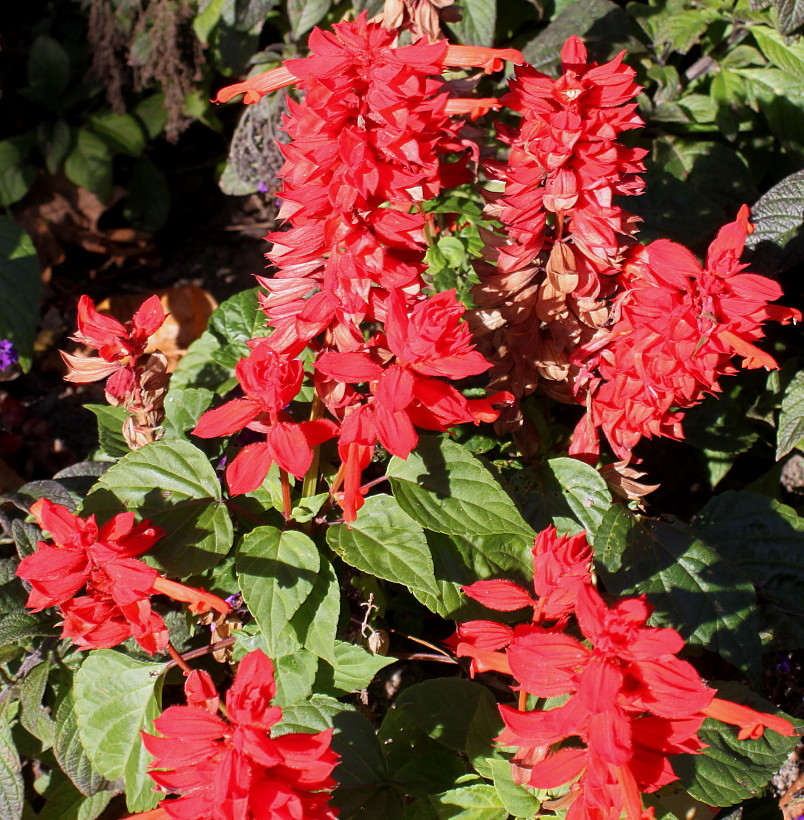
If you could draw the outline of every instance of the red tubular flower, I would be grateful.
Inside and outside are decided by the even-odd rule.
[[[96,348],[102,361],[93,358],[84,359],[61,352],[68,369],[65,380],[77,383],[92,382],[110,376],[106,389],[112,396],[121,397],[134,385],[137,361],[145,352],[149,337],[155,333],[164,322],[166,316],[159,297],[155,295],[145,301],[125,325],[110,316],[98,313],[91,297],[84,295],[79,300],[77,314],[77,333],[71,337],[74,341]]]
[[[615,304],[614,315],[619,317],[608,333],[577,350],[572,359],[582,366],[582,376],[575,384],[578,400],[589,406],[589,413],[579,423],[570,453],[594,460],[599,452],[597,429],[602,430],[617,457],[627,461],[640,438],[658,436],[681,439],[682,410],[700,402],[706,393],[719,392],[719,377],[737,372],[730,362],[736,354],[743,357],[742,367],[776,369],[776,361],[753,343],[763,336],[763,323],[770,320],[784,322],[801,320],[799,311],[768,304],[782,295],[779,284],[758,275],[746,273],[739,261],[750,226],[747,207],[741,209],[736,221],[723,227],[709,249],[705,269],[685,247],[662,239],[632,253],[623,275],[624,291]]]
[[[150,596],[160,592],[190,603],[195,612],[207,611],[211,608],[223,613],[230,611],[228,605],[216,596],[161,578],[155,570],[135,558],[150,549],[163,534],[162,530],[145,521],[135,525],[133,513],[118,514],[100,529],[93,516],[83,519],[46,499],[41,499],[32,505],[31,512],[41,527],[50,533],[52,541],[38,541],[36,553],[22,559],[16,574],[31,584],[27,606],[34,612],[56,605],[63,616],[62,636],[83,649],[114,647],[132,636],[148,654],[164,651],[170,638],[162,618],[151,610]],[[84,586],[87,592],[84,596],[74,597]]]
[[[331,775],[338,758],[330,747],[332,731],[309,734],[296,733],[272,737],[271,730],[281,718],[281,708],[269,705],[276,692],[272,661],[259,650],[247,655],[239,664],[234,682],[226,697],[226,719],[218,716],[212,682],[206,673],[192,673],[186,684],[188,706],[171,706],[153,723],[160,737],[142,733],[145,748],[155,757],[150,774],[159,787],[181,797],[162,800],[159,810],[172,820],[268,820],[281,817],[296,820],[334,820],[338,812],[328,805],[329,792],[335,784]]]
[[[644,818],[639,792],[650,793],[677,779],[669,759],[676,754],[697,754],[704,750],[697,733],[706,716],[740,726],[739,739],[759,737],[767,727],[789,736],[795,732],[789,721],[716,698],[689,663],[675,657],[685,644],[677,631],[646,626],[652,610],[644,598],[625,598],[608,607],[592,585],[589,570],[591,557],[584,535],[557,540],[554,528],[540,532],[534,551],[534,591],[544,597],[534,603],[526,591],[507,581],[480,581],[463,590],[493,609],[508,611],[534,604],[534,619],[563,619],[549,629],[536,623],[512,626],[477,620],[458,626],[456,654],[472,658],[471,674],[492,670],[513,676],[520,692],[520,709],[499,706],[505,727],[497,741],[518,748],[512,760],[517,781],[542,789],[552,789],[575,780],[564,799],[569,805],[567,818],[586,820],[590,817],[637,820]],[[546,698],[568,695],[563,705],[546,711],[525,711],[524,693]],[[560,632],[573,610],[585,642]],[[562,565],[570,569],[565,587]],[[550,748],[559,742],[563,747],[550,753]]]

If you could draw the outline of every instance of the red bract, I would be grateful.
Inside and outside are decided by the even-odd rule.
[[[457,655],[472,657],[472,672],[493,671],[512,675],[519,684],[519,708],[499,707],[506,727],[498,739],[504,745],[518,747],[512,762],[521,781],[540,789],[554,789],[574,780],[566,799],[571,802],[567,815],[572,820],[586,820],[590,817],[619,820],[624,812],[629,820],[639,820],[643,813],[639,792],[649,793],[677,779],[669,760],[674,754],[697,754],[703,749],[697,733],[706,716],[741,726],[740,738],[761,736],[766,726],[788,736],[795,730],[788,721],[717,699],[689,663],[676,657],[685,644],[677,631],[646,626],[652,610],[644,598],[625,598],[608,607],[592,585],[589,570],[591,556],[582,534],[571,539],[556,539],[553,528],[540,533],[534,553],[534,588],[541,597],[535,602],[526,591],[505,580],[476,582],[464,591],[494,610],[508,611],[534,605],[534,622],[513,627],[482,620],[459,625]],[[562,706],[544,711],[525,711],[527,694],[543,698],[568,696]],[[561,632],[573,611],[584,642]],[[562,619],[549,629],[538,621]],[[554,743],[563,746],[551,753]]]
[[[151,610],[150,596],[161,592],[191,603],[197,612],[212,608],[224,613],[229,611],[228,605],[216,596],[161,578],[155,570],[135,558],[148,550],[165,533],[147,520],[135,525],[133,513],[118,514],[99,529],[93,516],[83,519],[44,498],[32,504],[31,511],[41,527],[50,533],[52,541],[38,541],[37,551],[20,562],[16,574],[31,584],[27,605],[34,613],[56,605],[63,616],[62,636],[83,649],[114,647],[132,636],[149,655],[164,650],[169,642],[168,633],[162,618]],[[86,595],[74,597],[85,586]]]
[[[614,315],[619,317],[608,332],[577,351],[573,359],[583,366],[582,377],[575,383],[578,400],[589,405],[589,412],[579,423],[570,452],[594,460],[599,452],[597,429],[603,431],[617,457],[627,461],[640,438],[658,436],[681,439],[682,410],[700,402],[706,393],[719,392],[719,377],[737,372],[730,362],[736,354],[743,357],[742,367],[776,369],[776,361],[753,343],[764,335],[763,324],[770,320],[786,323],[802,318],[797,310],[768,304],[783,295],[778,284],[764,277],[742,272],[745,266],[738,263],[750,227],[747,207],[742,208],[736,221],[724,227],[710,247],[704,269],[686,248],[663,239],[633,253],[623,272],[624,291],[615,304]]]
[[[272,737],[271,731],[281,718],[281,708],[269,704],[276,693],[272,662],[261,651],[255,651],[245,656],[238,667],[234,682],[226,697],[226,720],[218,715],[214,686],[206,673],[193,672],[186,685],[189,706],[170,706],[153,724],[162,737],[142,733],[144,745],[154,758],[150,774],[159,787],[181,797],[162,800],[159,809],[174,820],[333,820],[338,813],[328,805],[329,792],[334,785],[331,775],[338,758],[330,747],[332,730],[311,734],[295,733]]]
[[[202,415],[192,433],[202,438],[230,435],[246,428],[265,435],[264,441],[246,446],[227,467],[227,480],[231,494],[247,493],[261,485],[274,461],[284,471],[302,477],[312,464],[312,448],[336,434],[338,428],[333,422],[325,420],[295,423],[282,411],[298,394],[304,374],[302,361],[289,359],[276,353],[268,338],[250,340],[251,355],[237,363],[236,375],[246,397],[231,401]]]
[[[90,297],[85,294],[79,299],[77,317],[77,333],[71,338],[75,341],[97,349],[101,359],[83,359],[61,352],[62,356],[68,367],[67,381],[80,383],[91,382],[110,376],[106,389],[113,396],[120,398],[131,390],[135,382],[135,369],[139,358],[144,355],[150,337],[161,327],[166,317],[159,297],[155,295],[144,301],[131,320],[124,325],[112,317],[99,313]]]
[[[634,82],[635,71],[622,63],[623,54],[603,65],[587,62],[586,50],[576,36],[566,42],[562,54],[562,76],[556,81],[527,66],[519,66],[503,102],[523,116],[517,128],[497,125],[498,137],[512,148],[506,161],[487,162],[488,176],[505,184],[501,192],[486,192],[486,215],[499,223],[501,230],[485,233],[484,261],[475,266],[481,282],[472,290],[478,308],[473,317],[475,332],[481,335],[480,348],[494,364],[492,387],[509,389],[519,399],[539,389],[564,402],[573,403],[571,387],[578,369],[570,366],[570,354],[608,321],[608,308],[603,299],[613,294],[623,250],[634,244],[635,219],[616,203],[616,196],[641,194],[644,150],[619,144],[619,135],[643,124],[632,101],[640,89]],[[503,415],[501,426],[514,431],[527,424],[517,404]]]

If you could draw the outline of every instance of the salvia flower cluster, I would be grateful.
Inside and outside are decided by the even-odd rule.
[[[309,37],[310,56],[221,91],[219,102],[244,92],[248,103],[277,88],[295,83],[305,94],[302,103],[291,102],[284,126],[292,141],[284,147],[280,216],[288,221],[290,229],[268,235],[273,247],[267,256],[278,269],[272,278],[257,277],[267,292],[261,303],[273,332],[269,338],[251,341],[252,354],[238,366],[237,375],[245,396],[204,414],[194,432],[201,437],[226,436],[246,427],[265,436],[263,441],[246,446],[226,470],[231,493],[247,493],[261,484],[273,462],[285,473],[301,477],[310,469],[316,445],[337,435],[341,466],[331,492],[337,493],[347,521],[353,521],[362,503],[361,474],[380,442],[390,453],[406,458],[418,441],[415,427],[443,431],[458,423],[496,420],[494,405],[510,400],[504,392],[483,400],[468,401],[450,382],[484,372],[490,365],[473,348],[469,329],[461,320],[464,309],[452,292],[424,295],[425,215],[420,206],[445,188],[468,180],[469,147],[460,137],[461,122],[453,113],[476,113],[497,103],[451,99],[440,76],[446,65],[477,66],[495,71],[505,58],[522,59],[518,52],[448,46],[445,42],[394,47],[395,34],[361,16],[354,22],[336,24],[331,33],[317,30]],[[298,355],[307,346],[315,352],[314,377],[316,396],[310,421],[296,422],[283,409],[300,391],[303,375]]]
[[[669,758],[679,753],[697,754],[704,748],[697,734],[706,716],[740,726],[740,738],[761,736],[766,727],[788,736],[795,734],[789,721],[717,698],[690,663],[677,657],[685,643],[677,631],[646,626],[652,611],[644,596],[619,599],[609,606],[594,587],[591,577],[592,553],[584,532],[572,537],[560,536],[553,526],[538,535],[534,548],[533,593],[507,580],[480,581],[464,588],[464,592],[490,609],[506,613],[532,607],[530,621],[513,627],[491,621],[473,621],[459,625],[456,638],[458,655],[470,658],[473,673],[492,670],[513,676],[519,695],[519,708],[499,706],[506,727],[498,739],[505,746],[516,747],[513,763],[518,781],[539,789],[552,790],[571,784],[563,802],[569,820],[618,820],[624,813],[629,820],[638,820],[644,815],[639,793],[650,793],[677,779]],[[564,704],[550,709],[528,709],[531,700],[563,697]],[[582,641],[568,633],[577,625]]]
[[[93,516],[83,519],[63,506],[43,498],[32,505],[31,512],[40,527],[50,533],[51,539],[38,542],[34,553],[22,559],[16,573],[31,586],[27,607],[35,612],[56,606],[63,618],[62,636],[83,650],[114,647],[133,637],[142,649],[152,655],[166,650],[169,644],[169,634],[162,617],[152,610],[151,597],[159,593],[189,604],[194,614],[214,610],[225,615],[230,607],[217,596],[167,579],[137,558],[153,547],[165,532],[145,520],[136,525],[134,514],[129,512],[116,515],[100,527]]]
[[[128,445],[134,450],[160,438],[162,432],[161,423],[164,418],[164,401],[170,376],[167,371],[167,360],[162,352],[149,347],[150,340],[167,318],[158,295],[153,295],[144,302],[125,325],[113,317],[99,312],[91,298],[85,295],[79,299],[77,315],[77,332],[71,339],[98,350],[98,357],[81,357],[62,352],[62,357],[67,367],[66,380],[75,383],[88,383],[106,379],[105,396],[110,405],[124,407],[129,414],[122,431]]]
[[[194,670],[185,681],[186,706],[169,706],[153,724],[159,736],[143,733],[144,745],[154,758],[149,774],[161,790],[179,796],[162,800],[158,809],[136,816],[142,820],[334,820],[338,813],[328,803],[334,781],[331,776],[339,757],[331,748],[332,729],[316,733],[292,733],[271,737],[271,730],[282,718],[282,709],[270,703],[277,692],[272,661],[259,650],[247,654],[239,663],[235,679],[226,695],[224,715],[220,715],[220,699],[211,677],[204,671]]]

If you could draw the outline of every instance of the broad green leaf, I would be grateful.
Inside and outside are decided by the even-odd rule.
[[[102,789],[107,785],[107,780],[93,769],[82,743],[75,714],[72,690],[68,690],[67,694],[58,707],[56,713],[56,726],[53,750],[59,765],[80,792],[86,796],[91,796]]]
[[[79,129],[75,146],[66,159],[64,169],[67,176],[71,182],[92,192],[105,204],[109,203],[112,191],[112,159],[110,151],[105,142],[85,128]]]
[[[36,178],[36,171],[34,167],[25,163],[22,150],[17,140],[11,139],[0,141],[0,206],[7,207],[21,200],[28,192]]]
[[[7,701],[0,713],[0,816],[6,820],[21,820],[23,813],[25,789],[21,772],[21,761],[13,740],[11,730],[11,721],[12,709]]]
[[[328,12],[332,4],[331,0],[287,0],[287,11],[291,26],[291,36],[293,40],[297,40],[316,25]]]
[[[735,150],[721,143],[697,139],[686,139],[670,136],[666,136],[654,142],[653,155],[657,163],[667,171],[680,179],[689,181],[692,186],[715,202],[727,208],[735,210],[744,202],[756,199],[757,195],[747,163]],[[683,108],[690,101],[689,97],[679,101]]]
[[[795,77],[800,83],[804,78],[804,45],[799,41],[787,41],[780,33],[769,27],[758,25],[750,29],[761,51],[772,64]]]
[[[182,577],[202,572],[218,563],[231,547],[233,536],[232,524],[227,509],[221,498],[220,482],[207,457],[190,443],[181,441],[160,441],[146,446],[123,458],[100,478],[83,505],[83,511],[108,517],[124,508],[134,510],[140,516],[165,530],[165,534],[149,554],[170,575]]]
[[[367,687],[379,670],[396,661],[395,657],[372,654],[362,647],[345,641],[335,640],[335,660],[334,664],[324,663],[320,664],[317,685],[320,683],[323,688],[349,693],[361,690]]]
[[[33,99],[51,109],[59,110],[63,103],[63,96],[70,79],[70,59],[67,51],[55,38],[40,33],[31,46],[28,62],[28,78],[29,86],[25,93]]]
[[[250,339],[268,334],[265,314],[260,310],[257,297],[258,289],[254,288],[239,293],[223,302],[211,316],[207,331],[218,341],[220,348],[211,352],[213,360],[224,367],[233,369],[240,358],[248,356],[249,350],[245,343]]]
[[[320,568],[320,556],[315,543],[306,535],[295,530],[282,531],[270,526],[263,526],[252,531],[245,536],[238,550],[236,561],[236,571],[245,602],[265,638],[267,653],[272,657],[296,651],[298,642],[290,620],[311,594]]]
[[[753,251],[754,260],[760,262],[763,271],[770,273],[787,269],[804,257],[804,241],[801,236],[804,219],[804,171],[798,171],[782,180],[759,199],[752,208],[751,219],[755,226],[754,232],[747,240],[747,247]],[[770,261],[764,261],[770,255]]]
[[[518,500],[526,520],[538,532],[553,524],[563,534],[576,534],[582,530],[594,533],[611,505],[611,495],[605,480],[596,469],[574,458],[559,457],[520,471],[515,477],[512,486],[514,497]]]
[[[378,736],[386,759],[386,763],[393,786],[405,795],[422,798],[450,789],[467,771],[466,763],[458,753],[434,740],[421,730],[405,711],[393,709],[387,712],[378,731]]]
[[[779,31],[782,35],[789,36],[798,30],[804,23],[804,2],[801,0],[774,0],[773,5],[776,9],[778,20],[777,24]]]
[[[707,718],[698,734],[706,748],[698,755],[681,755],[673,758],[673,768],[680,779],[680,784],[694,797],[709,805],[724,807],[731,806],[761,793],[773,775],[786,760],[798,741],[797,737],[785,737],[772,730],[766,729],[762,737],[755,740],[737,740],[737,728]],[[718,687],[718,697],[746,705],[756,710],[790,718],[768,702],[735,682]]]
[[[214,397],[214,393],[206,388],[186,388],[184,389],[170,389],[164,403],[165,409],[165,418],[164,423],[166,439],[186,439],[186,434],[195,427],[199,418],[209,407]]]
[[[20,722],[29,732],[42,742],[42,747],[45,751],[53,744],[55,733],[55,724],[48,710],[43,706],[43,702],[51,666],[50,661],[45,661],[34,667],[25,677],[20,687]]]
[[[206,388],[221,394],[231,388],[224,386],[232,377],[232,371],[216,362],[213,358],[213,354],[221,348],[219,340],[207,330],[196,340],[190,346],[187,352],[182,358],[172,376],[168,393],[168,397],[172,391],[189,388]]]
[[[121,458],[131,453],[131,449],[126,442],[122,432],[123,424],[129,415],[125,408],[106,405],[92,404],[85,404],[84,407],[89,410],[96,416],[98,428],[98,444],[105,454],[115,459]]]
[[[331,664],[335,664],[335,640],[341,608],[341,593],[338,578],[330,562],[322,557],[319,571],[311,592],[292,618],[291,623],[298,639],[304,647]]]
[[[12,611],[0,618],[0,647],[16,644],[30,637],[53,635],[53,628],[51,623],[38,616],[22,610]]]
[[[209,44],[210,35],[220,20],[222,15],[225,0],[200,0],[198,12],[193,17],[193,29],[196,36],[201,43],[205,46]]]
[[[404,711],[420,730],[449,749],[466,754],[474,766],[482,769],[481,774],[487,774],[485,759],[493,755],[495,747],[494,741],[504,727],[494,698],[489,689],[474,682],[456,678],[438,678],[410,686],[404,690],[395,703],[395,708]]]
[[[776,459],[779,460],[796,448],[804,435],[804,371],[799,371],[786,389],[782,402],[777,431],[777,440]]]
[[[72,145],[75,130],[64,119],[59,119],[52,123],[42,123],[38,130],[38,139],[45,156],[45,164],[48,172],[54,175],[59,171]]]
[[[75,712],[82,743],[95,769],[110,780],[122,777],[125,783],[128,810],[134,812],[147,810],[155,806],[159,798],[146,771],[149,758],[140,736],[140,731],[153,732],[152,721],[159,715],[161,689],[165,664],[140,663],[112,649],[89,652],[75,678]]]
[[[167,118],[167,110],[165,104],[165,96],[163,92],[159,92],[150,95],[137,104],[132,113],[142,125],[146,132],[149,140],[153,140],[160,135],[164,128]]]
[[[502,802],[495,788],[489,784],[478,782],[456,788],[438,795],[432,796],[430,800],[436,811],[439,820],[507,820],[509,814]]]
[[[461,4],[461,15],[462,19],[458,22],[450,23],[449,27],[455,35],[459,43],[470,45],[490,47],[494,45],[494,40],[496,16],[496,0],[463,0]]]
[[[471,537],[507,533],[520,539],[533,539],[535,534],[522,517],[512,500],[484,465],[460,445],[445,438],[422,436],[417,447],[406,460],[393,457],[388,468],[394,495],[400,506],[407,514],[425,528],[437,532]]]
[[[761,607],[761,614],[772,622],[775,639],[791,641],[799,647],[804,636],[804,616],[801,612],[801,602],[804,597],[804,520],[791,508],[759,494],[729,491],[711,499],[696,518],[692,528],[706,541],[717,546],[718,552],[733,562],[756,587],[757,599]]]
[[[308,698],[312,692],[318,666],[318,658],[312,653],[303,649],[290,654],[273,658],[277,690],[276,695],[272,702],[280,707],[296,704]]]
[[[39,302],[41,286],[40,267],[34,246],[28,234],[5,216],[0,216],[0,339],[7,339],[13,342],[17,350],[22,368],[27,372],[30,368],[37,322],[39,317]]]
[[[84,795],[74,787],[70,780],[65,778],[55,789],[47,791],[47,803],[37,816],[37,820],[96,820],[103,812],[113,797],[113,793],[108,791],[98,792],[90,797]]]
[[[511,815],[517,818],[532,818],[537,817],[541,809],[540,801],[529,788],[516,784],[513,779],[511,762],[506,759],[495,758],[487,761],[495,788],[502,804]]]
[[[295,732],[317,732],[324,731],[332,727],[335,720],[343,712],[354,712],[354,707],[344,704],[333,698],[324,695],[314,694],[309,700],[289,706],[283,708],[282,719],[272,731],[272,736],[280,736],[284,734]]]
[[[712,545],[688,528],[634,516],[622,507],[614,506],[607,514],[595,536],[595,562],[604,578],[607,589],[617,595],[645,594],[656,609],[651,622],[658,626],[672,626],[679,631],[688,643],[704,647],[721,655],[724,659],[753,676],[757,675],[761,647],[758,631],[755,591],[744,575]]]
[[[408,587],[415,596],[424,602],[440,594],[435,581],[433,563],[423,529],[403,511],[392,496],[379,495],[368,498],[358,514],[357,519],[349,525],[343,524],[330,527],[327,532],[327,542],[347,564],[376,577]]]
[[[111,111],[103,111],[93,114],[87,121],[87,126],[95,135],[99,137],[114,151],[136,158],[142,154],[146,146],[147,135],[135,117],[129,114],[118,114]]]
[[[631,24],[629,16],[618,6],[609,0],[575,0],[564,7],[558,15],[534,38],[523,49],[524,58],[537,69],[544,71],[559,63],[561,50],[568,38],[574,34],[582,38],[598,60],[613,56],[621,46],[633,42],[628,34]]]

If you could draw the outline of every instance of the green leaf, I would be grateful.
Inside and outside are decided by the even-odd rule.
[[[522,50],[527,62],[543,72],[559,62],[561,50],[568,38],[573,35],[581,37],[593,53],[592,57],[599,60],[613,54],[625,44],[634,42],[627,33],[631,26],[631,20],[625,12],[610,0],[576,0],[563,7],[558,15],[534,38]]]
[[[280,736],[284,734],[299,732],[319,732],[331,728],[336,717],[345,711],[350,712],[354,711],[354,707],[344,704],[333,698],[324,695],[314,694],[309,700],[289,706],[283,708],[282,720],[272,731],[272,736]]]
[[[239,359],[248,355],[249,349],[245,342],[256,337],[268,335],[265,314],[260,310],[257,297],[259,290],[255,288],[239,293],[223,302],[211,316],[207,330],[218,342],[221,348],[212,352],[212,360],[232,370]]]
[[[489,784],[477,782],[448,791],[430,798],[438,816],[439,820],[507,820],[509,815],[502,802],[495,788]]]
[[[462,19],[458,22],[448,24],[450,29],[460,43],[469,45],[490,47],[494,45],[494,38],[496,18],[496,0],[462,0],[460,5]]]
[[[70,77],[70,61],[68,53],[58,41],[48,35],[41,34],[32,43],[28,61],[28,78],[29,86],[25,93],[36,101],[54,110],[61,109],[63,102],[63,95],[68,85]]]
[[[801,0],[773,0],[773,5],[777,11],[778,21],[777,26],[779,31],[782,35],[789,36],[797,31],[804,23],[804,2]]]
[[[405,712],[420,730],[449,749],[466,754],[474,766],[483,769],[486,764],[485,759],[492,756],[495,750],[494,741],[504,726],[494,697],[487,688],[474,682],[456,678],[438,678],[409,686],[404,690],[395,703],[395,708]],[[486,774],[485,768],[480,774]]]
[[[134,228],[145,232],[156,233],[164,227],[170,212],[171,199],[169,186],[164,173],[147,157],[142,157],[134,164],[128,186],[128,195],[124,201],[124,215]]]
[[[777,438],[776,459],[779,460],[796,448],[804,435],[804,371],[799,371],[786,389],[782,402],[777,431]]]
[[[524,520],[511,499],[483,464],[460,445],[445,438],[422,436],[417,447],[407,460],[392,457],[388,469],[394,495],[400,506],[410,517],[427,529],[446,534],[464,535],[468,537],[508,533],[518,538],[532,540],[535,534]]]
[[[19,610],[10,612],[0,619],[0,648],[13,644],[17,644],[30,637],[49,636],[53,634],[53,628],[49,622],[43,620],[41,616],[35,615],[23,610]]]
[[[553,524],[562,534],[576,534],[582,530],[594,534],[612,503],[611,495],[605,480],[594,467],[572,458],[558,457],[520,471],[512,482],[512,493],[519,502],[525,519],[538,532]]]
[[[101,477],[84,503],[82,511],[108,517],[124,508],[134,510],[140,516],[165,530],[165,534],[149,553],[168,575],[183,577],[202,572],[216,565],[231,547],[233,536],[232,524],[225,505],[220,499],[221,491],[219,480],[207,457],[189,442],[165,441],[150,444],[128,455],[113,466]]]
[[[318,659],[313,653],[303,650],[299,650],[294,653],[273,658],[277,691],[272,703],[282,708],[303,701],[311,695],[318,668]]]
[[[28,192],[36,178],[36,171],[34,167],[25,164],[23,152],[17,140],[7,139],[0,142],[0,206],[7,207],[21,200]]]
[[[677,629],[688,643],[701,646],[716,652],[735,666],[754,676],[758,674],[761,648],[756,611],[756,596],[753,587],[738,569],[692,530],[660,521],[638,518],[619,506],[613,506],[595,535],[595,563],[603,575],[607,589],[617,595],[645,594],[656,609],[651,622],[659,626],[671,626]]]
[[[215,362],[212,354],[220,350],[221,345],[217,338],[207,330],[190,345],[187,352],[182,358],[172,376],[168,393],[168,398],[172,391],[192,387],[196,388],[201,387],[212,390],[220,394],[221,388],[232,376],[232,371]],[[224,386],[223,390],[229,389]]]
[[[113,407],[108,405],[86,404],[83,406],[96,416],[98,427],[98,437],[99,445],[105,454],[116,460],[132,453],[122,433],[122,426],[129,415],[124,407]]]
[[[34,667],[25,677],[20,687],[20,721],[24,727],[42,743],[42,749],[46,750],[53,744],[55,733],[55,723],[42,702],[45,694],[51,665],[49,661],[45,661]]]
[[[327,13],[331,6],[331,0],[287,0],[287,11],[291,27],[291,36],[293,40],[297,40],[304,34],[312,29]]]
[[[34,553],[37,548],[37,543],[41,536],[41,531],[33,524],[16,519],[12,521],[12,534],[20,559],[24,558]]]
[[[7,702],[0,714],[0,816],[7,820],[20,820],[23,814],[25,790],[21,772],[21,761],[13,740],[11,730],[11,720],[12,710]]]
[[[86,796],[91,796],[103,789],[107,784],[106,779],[94,770],[82,743],[75,714],[73,692],[70,689],[56,710],[56,725],[53,750],[59,765],[80,792]]]
[[[64,169],[69,180],[75,184],[88,190],[93,193],[106,205],[110,202],[112,190],[112,160],[110,151],[105,142],[85,128],[79,129],[75,146],[66,159]]]
[[[760,739],[737,740],[737,728],[707,718],[698,734],[706,748],[698,755],[681,755],[673,758],[673,768],[680,779],[680,784],[694,797],[709,805],[724,807],[731,806],[761,793],[773,775],[786,760],[799,741],[797,737],[785,737],[768,728]],[[770,703],[735,682],[718,686],[718,696],[754,709],[790,719]]]
[[[142,125],[146,132],[149,140],[155,140],[163,130],[167,119],[167,112],[164,93],[158,92],[143,99],[134,109],[133,114]],[[199,19],[200,14],[194,18],[194,22]]]
[[[195,427],[199,418],[209,407],[214,397],[214,393],[206,388],[195,388],[175,389],[171,388],[165,399],[165,419],[163,423],[165,430],[165,439],[186,439],[186,434]]]
[[[222,15],[225,0],[200,0],[198,13],[194,15],[192,24],[194,32],[198,40],[205,46],[209,45],[210,35],[220,20]]]
[[[236,571],[245,602],[264,636],[268,654],[273,657],[297,651],[298,642],[290,620],[311,594],[320,568],[320,556],[315,543],[307,536],[297,531],[290,530],[282,532],[270,525],[257,528],[246,535],[239,548],[236,559]]]
[[[63,163],[71,148],[75,130],[64,119],[59,119],[54,122],[41,123],[37,133],[39,142],[45,156],[45,164],[49,173],[53,175],[59,172]]]
[[[319,571],[310,595],[301,605],[291,620],[298,639],[304,647],[331,664],[335,664],[335,639],[340,613],[341,598],[340,585],[334,569],[328,560],[322,557]]]
[[[319,666],[319,674],[317,685],[320,683],[322,687],[348,693],[358,691],[367,687],[379,670],[396,661],[396,658],[389,656],[374,655],[362,647],[345,641],[335,640],[335,664],[324,663]]]
[[[332,548],[347,564],[376,577],[408,587],[415,596],[424,602],[440,594],[435,581],[433,563],[423,529],[405,513],[391,496],[377,495],[367,498],[354,523],[331,526],[327,532],[327,542]]]
[[[541,808],[540,800],[526,787],[516,784],[513,779],[511,761],[498,758],[487,760],[495,788],[502,804],[509,813],[517,818],[533,818],[539,815]]]
[[[111,111],[103,111],[93,114],[87,121],[87,126],[96,136],[100,138],[114,151],[136,158],[141,156],[146,146],[147,135],[136,118],[129,114],[118,114]]]
[[[752,208],[751,219],[755,226],[754,233],[747,238],[746,246],[753,251],[753,259],[760,262],[770,256],[771,260],[762,262],[762,269],[769,273],[787,269],[804,257],[804,238],[802,238],[802,225],[804,221],[804,171],[798,171],[782,180],[759,199]]]
[[[96,820],[103,812],[113,797],[112,793],[108,791],[99,792],[88,798],[77,790],[69,780],[65,778],[53,791],[48,790],[47,796],[48,800],[44,807],[37,816],[37,820]]]
[[[144,811],[154,807],[160,798],[145,770],[150,759],[140,738],[140,731],[153,732],[152,721],[159,715],[161,689],[165,664],[140,663],[114,650],[103,649],[89,653],[75,677],[75,711],[82,743],[95,769],[110,780],[122,777],[125,783],[128,810],[133,812]]]
[[[711,499],[696,518],[693,528],[708,543],[717,545],[718,551],[732,561],[755,586],[762,615],[772,622],[777,640],[790,639],[795,647],[804,645],[804,617],[800,604],[804,596],[804,520],[791,508],[759,494],[729,491]]]
[[[804,44],[797,41],[787,41],[780,33],[769,27],[758,25],[750,29],[760,49],[769,61],[782,70],[794,76],[799,82],[804,80]]]
[[[39,317],[39,302],[41,286],[40,267],[34,246],[28,234],[6,217],[0,215],[0,336],[13,342],[17,350],[22,368],[27,372],[30,368],[37,322]]]

